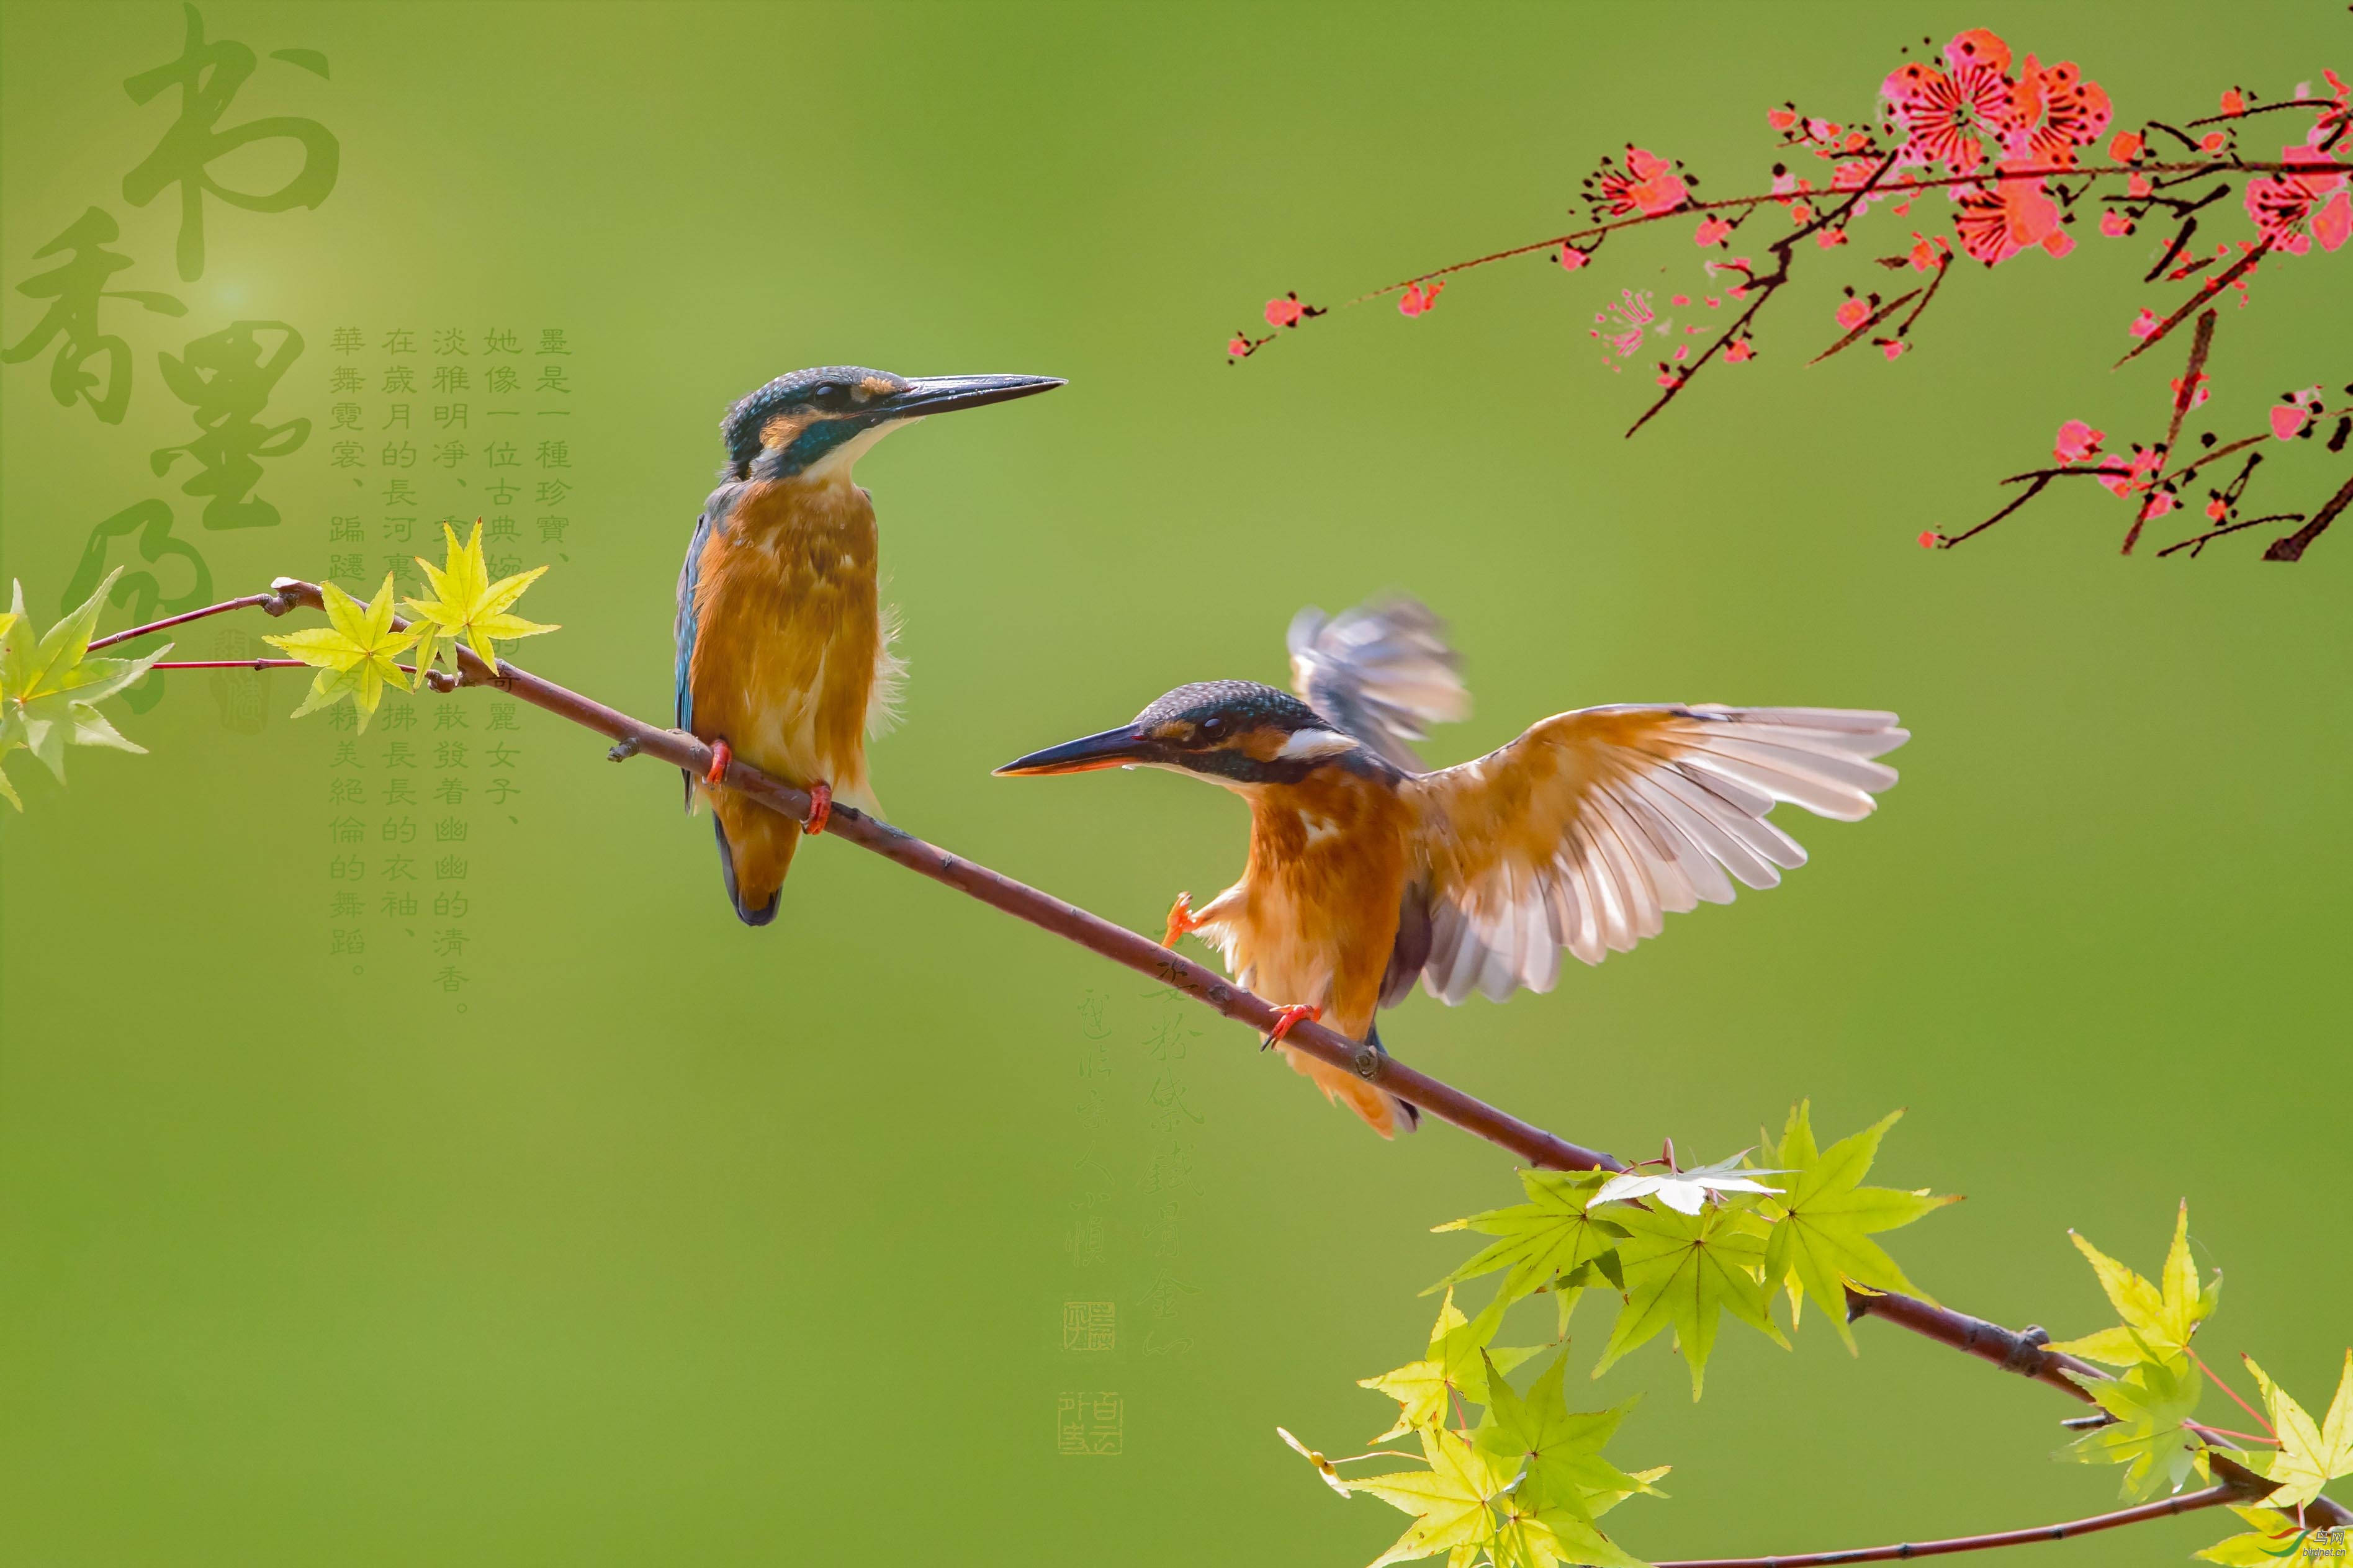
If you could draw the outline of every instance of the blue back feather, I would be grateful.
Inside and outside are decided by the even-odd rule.
[[[713,529],[723,527],[744,486],[727,483],[712,493],[697,521],[679,575],[674,625],[675,661],[675,709],[677,728],[691,732],[692,724],[691,663],[698,629],[694,600],[702,554]],[[691,809],[692,802],[691,776],[687,779],[687,803]]]

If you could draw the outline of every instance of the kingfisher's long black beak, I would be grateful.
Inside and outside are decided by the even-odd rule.
[[[1045,392],[1067,384],[1061,378],[1030,375],[1001,374],[914,378],[905,391],[871,404],[862,412],[869,419],[893,420],[923,417],[937,413],[973,408]]]
[[[1152,743],[1132,724],[1038,751],[993,770],[997,776],[1041,776],[1098,770],[1151,760],[1155,753]]]

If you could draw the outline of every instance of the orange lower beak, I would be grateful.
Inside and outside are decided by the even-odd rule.
[[[1150,744],[1131,724],[1027,754],[993,771],[997,776],[1040,776],[1077,773],[1134,764],[1149,759]]]

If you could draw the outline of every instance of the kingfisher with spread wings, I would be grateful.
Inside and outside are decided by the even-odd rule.
[[[828,365],[779,377],[737,401],[722,425],[729,459],[696,524],[678,583],[675,677],[678,728],[708,743],[714,757],[707,775],[686,779],[690,811],[700,791],[710,798],[727,892],[740,920],[755,927],[772,921],[799,838],[822,831],[835,795],[879,816],[866,772],[865,738],[887,714],[902,668],[890,652],[887,619],[878,605],[876,519],[870,494],[852,481],[853,464],[887,433],[928,416],[1026,396],[1065,384],[1056,377],[987,375],[909,379],[864,367]],[[735,756],[811,794],[814,807],[805,827],[723,787],[726,768]]]
[[[1144,764],[1193,773],[1244,795],[1253,818],[1243,879],[1197,911],[1179,894],[1164,941],[1195,931],[1219,948],[1239,982],[1284,1005],[1270,1046],[1307,1018],[1379,1048],[1375,1013],[1409,994],[1416,979],[1450,1005],[1476,990],[1499,1002],[1520,987],[1547,992],[1557,980],[1562,949],[1590,965],[1662,930],[1662,915],[1735,898],[1734,881],[1767,889],[1807,856],[1767,816],[1777,801],[1843,821],[1862,818],[1898,775],[1875,759],[1909,738],[1889,711],[1630,703],[1558,713],[1485,758],[1425,773],[1411,748],[1428,722],[1466,717],[1469,700],[1439,622],[1419,604],[1398,600],[1327,617],[1311,607],[1294,619],[1288,637],[1297,697],[1255,682],[1227,680],[1179,686],[1149,705],[1129,724],[1023,756],[997,772],[1034,776]],[[1291,1063],[1387,1137],[1419,1121],[1416,1109],[1356,1077],[1285,1047]]]

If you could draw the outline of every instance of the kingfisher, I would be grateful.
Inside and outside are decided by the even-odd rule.
[[[756,927],[773,921],[798,839],[822,831],[837,795],[866,813],[881,815],[866,773],[865,739],[887,723],[904,670],[891,650],[892,619],[878,606],[876,518],[869,492],[853,482],[854,463],[888,433],[934,414],[982,406],[1063,386],[1062,379],[1030,374],[908,378],[860,366],[821,366],[777,377],[735,402],[722,423],[727,461],[696,522],[679,578],[674,631],[677,729],[707,743],[713,757],[706,775],[686,775],[686,807],[709,797],[727,892],[739,920]],[[814,806],[806,826],[723,787],[726,767],[734,756],[810,794]]]
[[[1315,1019],[1378,1051],[1376,1011],[1403,1000],[1416,982],[1451,1005],[1477,991],[1496,1001],[1556,984],[1563,950],[1589,965],[1661,931],[1663,915],[1735,898],[1734,881],[1767,889],[1807,856],[1767,816],[1778,801],[1836,820],[1862,819],[1898,775],[1877,758],[1909,739],[1891,711],[1667,703],[1621,704],[1557,713],[1479,760],[1426,773],[1412,748],[1429,723],[1466,718],[1470,701],[1440,623],[1423,605],[1398,598],[1330,616],[1306,608],[1289,628],[1293,692],[1240,679],[1180,685],[1150,703],[1130,723],[1028,754],[995,771],[1018,777],[1146,765],[1189,773],[1241,795],[1252,816],[1242,879],[1197,910],[1181,892],[1168,914],[1165,945],[1191,931],[1214,945],[1240,983],[1282,1005],[1267,1044],[1387,1138],[1418,1124],[1416,1107],[1282,1043],[1297,1022]]]

